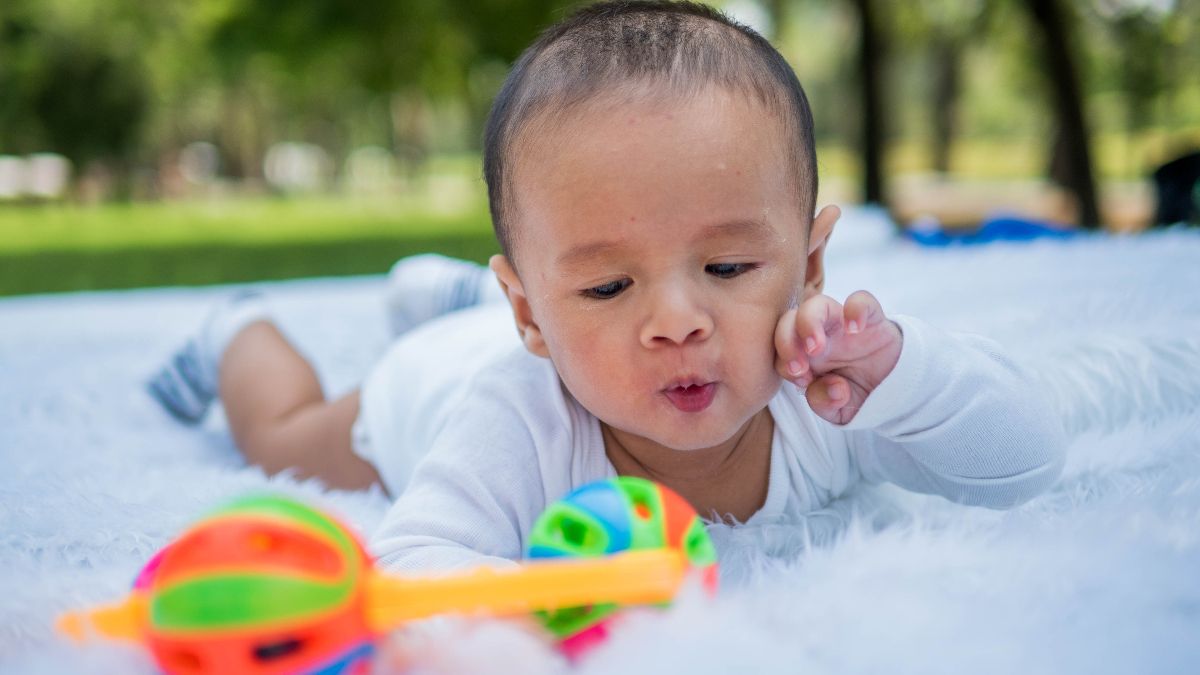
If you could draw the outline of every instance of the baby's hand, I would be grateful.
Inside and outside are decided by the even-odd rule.
[[[781,376],[806,390],[807,402],[820,417],[837,424],[844,424],[852,420],[867,397],[893,369],[901,352],[902,336],[897,325],[886,318],[878,301],[867,291],[857,291],[848,297],[844,306],[826,295],[815,295],[781,317],[775,332],[776,367]]]

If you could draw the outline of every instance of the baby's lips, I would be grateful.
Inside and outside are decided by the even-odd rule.
[[[663,392],[667,399],[677,408],[684,412],[695,413],[707,409],[713,402],[716,391],[716,383],[711,382],[702,384],[694,384],[686,387],[680,386],[671,387]]]
[[[715,380],[703,377],[692,375],[676,378],[672,380],[660,390],[665,392],[677,389],[686,389],[689,387],[703,386],[715,383]]]

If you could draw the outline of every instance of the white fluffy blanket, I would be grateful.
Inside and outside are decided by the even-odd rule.
[[[688,593],[670,611],[632,618],[606,646],[572,667],[531,637],[504,623],[441,621],[391,639],[379,669],[399,672],[402,659],[416,672],[793,673],[1200,673],[1200,231],[1166,231],[1140,236],[929,250],[895,240],[880,217],[859,210],[841,223],[829,253],[829,291],[839,298],[860,287],[874,291],[888,311],[918,315],[944,327],[992,335],[1036,372],[1072,439],[1065,474],[1051,493],[1006,513],[966,507],[888,487],[864,488],[813,517],[808,531],[723,530],[716,533],[723,563],[724,589],[714,601]],[[328,492],[286,476],[269,479],[240,461],[217,414],[200,431],[180,427],[158,410],[142,390],[142,379],[229,289],[208,287],[0,299],[0,672],[150,673],[154,667],[140,652],[112,644],[78,648],[56,639],[49,625],[60,610],[119,598],[143,562],[200,514],[234,496],[267,488],[305,496],[369,533],[388,505],[381,493]],[[284,328],[316,362],[331,395],[351,389],[386,344],[379,277],[270,284]]]

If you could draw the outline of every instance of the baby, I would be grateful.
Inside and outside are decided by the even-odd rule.
[[[401,262],[393,272],[392,293],[408,323],[423,322],[397,340],[357,393],[326,403],[312,369],[270,323],[261,298],[242,297],[220,309],[152,383],[152,391],[178,416],[196,421],[218,391],[236,441],[248,459],[272,471],[290,468],[340,487],[361,487],[378,480],[397,498],[371,545],[385,568],[439,568],[519,559],[532,523],[547,505],[584,483],[616,475],[644,476],[672,487],[708,519],[739,523],[798,523],[860,481],[885,482],[965,503],[1005,509],[1029,499],[1056,481],[1064,459],[1064,436],[1035,387],[995,344],[982,338],[947,334],[909,317],[888,316],[873,295],[860,290],[841,303],[823,294],[824,252],[839,211],[828,206],[814,216],[817,181],[811,114],[804,92],[787,62],[761,36],[706,7],[688,3],[620,2],[592,5],[547,30],[518,60],[494,103],[486,130],[484,168],[500,253],[489,264],[507,303],[487,303],[482,267],[425,257]]]

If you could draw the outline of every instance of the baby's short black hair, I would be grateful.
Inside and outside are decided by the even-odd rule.
[[[788,133],[780,142],[787,144],[786,153],[794,166],[797,196],[803,212],[811,214],[816,202],[817,178],[812,116],[806,96],[792,68],[767,40],[748,27],[737,23],[711,7],[691,2],[636,0],[597,3],[582,9],[544,31],[516,62],[494,101],[485,129],[483,165],[494,229],[503,253],[511,259],[515,241],[509,223],[513,207],[510,185],[515,147],[530,121],[547,113],[559,114],[623,87],[653,85],[653,90],[678,95],[694,95],[713,85],[753,97],[782,120]]]

